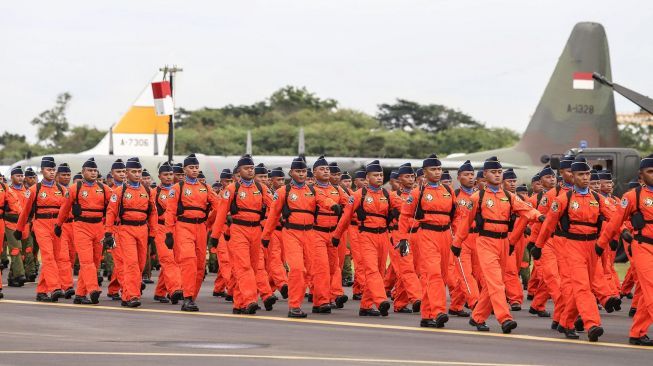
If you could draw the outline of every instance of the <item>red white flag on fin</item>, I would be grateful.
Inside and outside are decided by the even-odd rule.
[[[171,92],[170,82],[166,81],[159,82],[153,82],[152,87],[154,102],[155,110],[157,116],[172,115],[174,112],[174,107]]]
[[[573,75],[573,89],[577,89],[592,90],[594,89],[594,81],[592,77],[592,73],[582,72],[575,72]]]

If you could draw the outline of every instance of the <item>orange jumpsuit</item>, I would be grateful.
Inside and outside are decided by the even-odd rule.
[[[211,237],[217,239],[221,238],[229,211],[233,220],[230,226],[230,239],[228,244],[229,258],[238,289],[234,294],[234,308],[241,308],[257,301],[259,288],[262,284],[264,288],[260,295],[266,298],[272,294],[266,272],[257,270],[262,259],[261,242],[261,221],[267,206],[271,206],[273,196],[267,187],[263,187],[252,182],[248,184],[242,182],[229,184],[221,193],[215,221],[212,227]],[[258,278],[262,273],[266,278]]]
[[[58,211],[57,226],[62,227],[62,237],[61,242],[73,245],[70,241],[73,234],[69,230],[70,221],[65,227],[64,225],[71,217],[75,241],[76,252],[79,257],[80,267],[76,295],[85,296],[92,292],[100,290],[97,274],[99,263],[102,253],[102,246],[101,241],[104,235],[104,216],[111,197],[111,193],[107,185],[95,182],[90,184],[83,182],[70,188],[65,202]],[[79,204],[80,210],[78,217],[71,211],[74,204]],[[70,266],[69,272],[73,270]]]
[[[206,261],[207,243],[207,228],[205,224],[211,207],[218,207],[219,202],[216,194],[206,185],[198,181],[194,181],[186,178],[185,181],[175,184],[168,194],[165,216],[166,233],[172,233],[174,237],[174,245],[173,250],[175,258],[181,269],[182,285],[184,297],[192,297],[196,299],[203,281]]]
[[[420,225],[417,234],[417,246],[419,246],[420,256],[417,266],[420,268],[422,292],[422,298],[421,311],[423,319],[434,319],[440,314],[446,313],[446,297],[445,286],[449,275],[450,259],[449,255],[452,238],[451,231],[451,224],[455,211],[455,196],[449,188],[441,184],[434,185],[428,184],[421,189],[413,189],[403,204],[399,224],[399,229],[402,239],[408,239],[413,219]],[[420,199],[424,217],[417,217],[417,207]]]
[[[19,200],[14,192],[7,188],[7,187],[4,183],[0,185],[0,236],[4,241],[5,231],[5,224],[4,217],[6,208],[7,209],[7,213],[12,212],[19,212],[20,210]],[[0,289],[2,289],[2,280],[0,277]],[[2,253],[2,246],[4,245],[0,245],[0,253]]]
[[[536,244],[540,248],[557,228],[556,236],[562,243],[567,254],[566,261],[571,281],[571,301],[567,301],[565,305],[565,315],[560,320],[560,325],[568,329],[574,329],[574,323],[579,313],[582,318],[586,329],[600,325],[600,317],[595,298],[592,292],[592,283],[599,262],[593,245],[598,238],[598,224],[599,216],[608,217],[613,213],[593,192],[581,193],[574,190],[560,195],[552,202],[548,214],[539,234]],[[566,213],[568,215],[569,227],[566,233],[559,223]]]
[[[148,242],[148,237],[154,237],[157,224],[157,211],[155,207],[155,196],[151,191],[140,184],[136,186],[129,183],[117,188],[113,194],[107,211],[106,222],[106,231],[113,233],[116,245],[113,252],[119,252],[122,260],[122,270],[119,279],[122,289],[121,297],[124,302],[136,298],[140,298],[142,274],[146,261]]]
[[[614,266],[614,263],[617,251],[609,250],[601,257],[602,267],[612,295],[617,295],[621,293],[621,284],[619,278]],[[619,203],[618,198],[612,195],[605,195],[601,194],[601,198],[606,205],[610,207],[612,211],[616,211],[616,207]],[[619,233],[617,233],[613,240],[619,240]]]
[[[637,308],[630,331],[630,337],[640,338],[646,335],[649,327],[653,324],[653,279],[651,275],[653,271],[653,223],[653,190],[648,187],[634,189],[624,194],[620,203],[600,237],[598,243],[604,250],[604,256],[609,250],[609,242],[620,230],[623,222],[630,219],[635,212],[640,212],[644,221],[644,226],[639,230],[633,229],[632,233],[634,238],[631,244],[632,255],[631,260],[635,268],[638,284],[638,289],[641,288],[641,295],[637,304]],[[637,197],[637,190],[639,190],[639,201]]]
[[[516,239],[512,237],[508,238],[508,230],[510,219],[512,213],[523,216],[530,221],[537,219],[541,213],[529,206],[515,195],[507,196],[504,190],[499,189],[496,193],[488,186],[484,190],[483,201],[479,202],[481,192],[475,192],[471,198],[471,202],[467,204],[468,211],[467,220],[462,220],[456,231],[454,246],[460,247],[467,238],[472,224],[482,204],[481,215],[484,221],[483,227],[479,227],[479,235],[477,239],[477,247],[478,255],[485,282],[480,294],[478,302],[472,313],[473,320],[479,324],[485,323],[492,310],[500,324],[512,319],[508,305],[506,301],[503,273],[508,258],[509,242]]]
[[[268,248],[264,249],[266,268],[266,270],[270,278],[271,285],[273,285],[275,289],[279,290],[288,282],[286,270],[283,264],[284,263],[282,241],[282,226],[280,222],[276,227],[274,233],[272,234]]]
[[[14,231],[16,230],[16,224],[21,211],[27,199],[27,195],[26,194],[27,190],[23,184],[18,188],[17,188],[10,184],[7,187],[7,191],[11,192],[13,196],[16,200],[15,205],[9,205],[8,210],[3,216],[5,225],[4,226],[8,229]],[[9,254],[11,257],[26,256],[32,253],[33,248],[30,246],[25,249],[24,254],[20,248],[13,248]],[[29,224],[28,227],[23,234],[23,239],[27,239],[29,232]],[[0,248],[0,253],[3,251]]]
[[[393,306],[395,311],[398,311],[410,304],[422,299],[422,290],[421,283],[416,273],[415,266],[415,260],[412,249],[406,256],[402,257],[398,251],[393,248],[402,238],[399,228],[399,222],[391,234],[391,245],[389,251],[391,262],[391,268],[393,268],[396,277],[394,301]],[[417,236],[410,234],[415,234],[419,229],[419,224],[411,216],[407,221],[409,237],[407,239],[411,242],[412,237]],[[390,193],[395,195],[405,202],[410,197],[411,191],[402,191]]]
[[[60,276],[60,267],[64,266],[57,261],[57,254],[61,252],[60,240],[54,233],[54,228],[60,207],[64,204],[66,192],[65,188],[54,182],[43,181],[28,188],[29,195],[23,207],[16,226],[17,230],[25,233],[28,221],[33,214],[32,229],[39,246],[39,251],[41,258],[41,271],[36,289],[36,293],[47,293],[62,288]]]
[[[289,215],[284,218],[285,223],[282,232],[282,242],[286,261],[290,269],[288,276],[289,295],[288,304],[290,309],[299,308],[304,298],[307,277],[306,270],[308,266],[312,269],[311,278],[313,286],[313,305],[317,307],[329,303],[330,291],[330,280],[328,258],[325,247],[318,247],[318,243],[314,242],[312,232],[315,216],[315,211],[319,208],[326,210],[336,204],[333,200],[322,194],[313,193],[307,184],[298,185],[291,183],[278,189],[275,194],[273,203],[261,239],[269,240],[279,221],[285,205],[288,209]]]
[[[546,284],[542,279],[542,267],[540,261],[533,258],[533,267],[527,290],[528,294],[533,296],[530,307],[538,311],[542,311],[546,310],[546,304],[550,296],[548,288]],[[539,210],[539,206],[538,195],[533,195],[528,198],[527,202],[533,207]],[[536,239],[538,239],[531,234],[526,241],[535,243]],[[530,225],[532,229],[536,222]],[[559,317],[554,320],[559,322]]]
[[[326,246],[329,263],[330,279],[330,302],[335,302],[336,298],[344,294],[342,283],[342,271],[340,261],[340,254],[339,247],[334,247],[331,242],[331,237],[337,226],[339,217],[330,209],[318,209],[315,224],[313,228],[314,241],[320,242],[319,247]],[[324,186],[318,183],[313,186],[317,194],[321,194],[330,198],[342,207],[346,205],[349,197],[342,188],[328,184]],[[342,247],[346,247],[346,243],[342,243]]]
[[[156,188],[154,193],[155,197],[155,205],[158,219],[155,231],[155,242],[156,250],[161,267],[161,271],[159,277],[157,287],[160,292],[156,294],[161,296],[163,287],[165,287],[165,292],[171,295],[176,291],[181,290],[182,286],[181,281],[181,271],[179,266],[175,260],[173,250],[168,248],[165,244],[165,220],[164,215],[167,205],[169,192],[172,186],[168,187],[161,185]]]
[[[478,236],[478,232],[475,227],[475,223],[472,223],[468,237],[463,242],[459,259],[453,258],[454,259],[459,276],[463,282],[465,298],[470,309],[474,309],[478,301],[480,292],[478,289],[484,287],[484,279],[480,265],[476,244],[476,240]],[[452,224],[454,232],[463,220],[467,219],[468,210],[467,206],[471,199],[473,192],[469,193],[462,189],[456,194],[457,206],[457,210],[454,222]]]
[[[365,287],[361,301],[360,309],[371,309],[372,305],[378,306],[387,299],[383,279],[386,267],[387,255],[387,249],[389,245],[388,225],[387,218],[393,210],[401,209],[402,202],[399,196],[389,194],[387,199],[382,189],[375,189],[370,187],[365,189],[366,193],[362,198],[363,189],[358,190],[350,197],[343,214],[334,233],[334,237],[339,239],[350,225],[353,216],[362,205],[367,216],[360,223],[358,227],[358,243],[363,267],[365,271]]]

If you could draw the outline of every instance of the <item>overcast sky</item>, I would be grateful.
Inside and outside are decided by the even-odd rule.
[[[160,65],[176,63],[184,68],[177,89],[178,104],[184,108],[217,107],[227,104],[247,104],[258,101],[285,85],[305,86],[321,97],[337,98],[341,106],[374,113],[378,103],[390,102],[399,97],[426,103],[437,103],[457,108],[492,126],[505,126],[521,132],[525,129],[575,22],[596,20],[605,26],[610,48],[614,80],[645,94],[653,94],[653,47],[650,42],[653,26],[653,1],[435,1],[331,0],[263,1],[112,1],[101,2],[85,1],[4,1],[0,3],[0,129],[32,136],[36,132],[28,122],[41,111],[52,106],[57,94],[68,90],[74,97],[67,116],[73,125],[87,124],[105,129],[118,120]],[[636,107],[617,95],[617,111],[636,111]]]

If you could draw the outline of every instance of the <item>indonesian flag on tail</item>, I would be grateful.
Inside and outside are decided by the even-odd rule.
[[[162,81],[160,82],[153,82],[152,87],[154,102],[155,110],[157,116],[172,115],[174,112],[174,107],[171,92],[170,81]]]
[[[575,72],[573,75],[573,89],[592,90],[594,89],[594,81],[592,77],[592,72]]]

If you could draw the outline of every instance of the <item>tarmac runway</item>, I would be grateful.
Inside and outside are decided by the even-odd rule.
[[[522,311],[513,313],[519,326],[511,335],[504,335],[495,319],[489,318],[490,333],[480,333],[468,325],[468,318],[451,318],[444,329],[419,328],[420,314],[391,314],[386,318],[362,318],[358,316],[358,302],[350,300],[343,309],[334,310],[333,315],[310,314],[311,303],[305,303],[303,308],[310,316],[304,320],[287,319],[287,302],[281,299],[270,313],[262,310],[255,315],[231,315],[231,303],[211,295],[215,274],[208,274],[197,303],[200,308],[198,313],[180,313],[178,305],[156,303],[152,300],[154,285],[149,285],[144,292],[142,308],[128,309],[106,297],[106,280],[100,304],[91,306],[74,305],[71,300],[62,300],[58,303],[35,303],[35,284],[27,284],[22,288],[4,287],[5,299],[0,300],[0,365],[153,365],[327,365],[581,365],[650,364],[653,349],[628,345],[628,331],[632,319],[627,316],[631,301],[626,298],[621,311],[610,314],[601,311],[605,333],[598,343],[589,343],[584,332],[579,341],[566,340],[561,334],[550,329],[551,318],[539,318],[528,313],[528,300]]]

